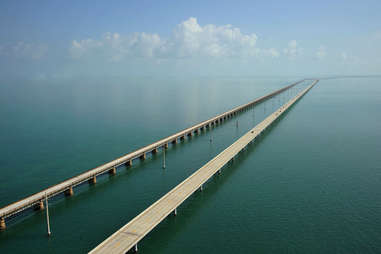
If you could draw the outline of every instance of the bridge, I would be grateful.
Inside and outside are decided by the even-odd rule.
[[[315,85],[319,80],[314,80],[311,85],[306,88],[297,95],[274,112],[215,157],[174,188],[161,198],[109,237],[90,252],[90,254],[121,253],[125,253],[131,249],[138,251],[137,243],[171,213],[177,214],[177,207],[183,203],[188,197],[198,190],[202,190],[204,183],[215,174],[220,172],[221,168],[234,158],[242,150],[251,143],[269,126],[276,120]]]
[[[118,167],[123,165],[130,166],[132,165],[134,160],[145,160],[148,153],[156,154],[161,149],[167,149],[170,144],[176,144],[177,142],[209,128],[235,116],[235,115],[248,109],[253,106],[262,102],[295,86],[306,80],[301,80],[299,81],[242,105],[197,124],[139,149],[114,160],[82,173],[27,197],[16,202],[10,204],[0,209],[0,229],[3,230],[6,228],[7,220],[29,208],[34,208],[38,210],[44,210],[44,200],[47,200],[52,197],[63,193],[68,196],[74,195],[74,189],[75,187],[87,182],[95,184],[98,176],[107,173],[112,174],[116,174]]]

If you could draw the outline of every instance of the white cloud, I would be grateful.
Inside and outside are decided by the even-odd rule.
[[[18,42],[12,45],[0,45],[0,55],[5,56],[19,58],[23,58],[40,59],[44,57],[46,55],[47,51],[47,46],[39,44],[34,44],[28,43],[21,41]]]
[[[71,56],[74,58],[78,58],[84,55],[90,50],[102,47],[103,45],[104,44],[100,41],[96,41],[91,39],[87,39],[79,41],[75,40],[72,41],[72,45],[70,49]]]
[[[236,28],[231,25],[217,26],[212,24],[203,26],[199,25],[196,18],[191,18],[177,25],[172,36],[168,39],[163,39],[159,35],[146,33],[142,32],[124,36],[117,33],[106,33],[102,38],[97,40],[91,39],[77,40],[73,40],[70,50],[70,53],[73,58],[79,58],[91,53],[105,56],[108,60],[117,61],[127,57],[183,58],[196,57],[251,57],[259,54],[260,49],[256,47],[257,39],[256,34],[243,34],[238,27]],[[269,53],[272,57],[279,55],[275,49],[268,49]]]
[[[359,58],[353,55],[352,54],[345,51],[342,51],[340,54],[340,60],[345,63],[348,64],[358,64],[362,61]]]
[[[280,56],[280,55],[279,51],[274,48],[271,48],[267,49],[263,49],[262,52],[263,52],[265,56],[269,56],[273,58],[276,58]]]
[[[324,59],[325,58],[327,54],[326,49],[326,47],[322,45],[322,46],[319,47],[315,55],[316,55],[316,57],[320,60]]]
[[[301,55],[303,51],[303,49],[299,47],[297,42],[296,40],[292,40],[288,43],[288,47],[283,49],[283,53],[291,59],[297,58],[296,57]]]
[[[345,61],[348,59],[348,54],[345,52],[341,52],[341,54],[340,55],[342,60]]]
[[[256,47],[257,38],[256,34],[242,34],[239,28],[235,28],[231,25],[217,26],[210,24],[203,27],[199,25],[196,18],[190,18],[183,22],[176,27],[172,41],[175,48],[174,54],[179,57],[194,56],[212,56],[216,57],[227,56],[248,56],[246,57],[254,56],[258,53],[258,49]]]

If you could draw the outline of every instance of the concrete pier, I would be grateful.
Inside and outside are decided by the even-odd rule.
[[[110,176],[111,175],[115,175],[116,173],[116,167],[112,167],[109,171]]]
[[[70,188],[66,190],[65,193],[66,196],[70,196],[74,195],[73,187],[71,186],[72,187],[68,187]]]
[[[109,253],[120,254],[125,253],[136,246],[141,239],[145,236],[170,214],[176,210],[189,196],[199,189],[214,175],[252,141],[253,141],[258,134],[262,132],[284,113],[289,108],[318,82],[314,81],[310,86],[305,89],[270,115],[248,132],[199,169],[178,185],[150,206],[92,250],[90,254],[104,254]]]
[[[251,101],[247,103],[234,108],[228,111],[194,125],[162,139],[124,155],[116,159],[72,177],[32,195],[8,205],[0,209],[0,217],[5,219],[13,215],[21,212],[30,207],[36,206],[44,198],[46,193],[50,198],[63,192],[67,193],[69,188],[72,190],[68,193],[74,193],[72,188],[84,182],[88,182],[94,177],[109,172],[114,167],[122,165],[132,165],[132,160],[141,158],[145,158],[146,154],[156,148],[163,147],[168,148],[168,143],[176,144],[178,138],[196,130],[203,126],[207,127],[213,125],[218,124],[220,117],[235,115],[243,109],[249,108],[289,89],[304,81],[302,80]]]
[[[152,150],[152,154],[157,154],[158,150],[159,149],[155,148]]]
[[[89,178],[89,183],[92,184],[96,184],[97,180],[95,175],[94,178],[93,176],[90,180]]]
[[[0,218],[0,230],[5,230],[6,229],[6,225],[5,220],[4,218]]]
[[[144,153],[139,157],[141,160],[145,160],[146,158],[146,153]]]
[[[43,201],[41,200],[38,205],[37,209],[40,210],[44,210],[45,209]]]

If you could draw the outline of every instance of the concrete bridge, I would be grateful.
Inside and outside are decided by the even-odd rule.
[[[33,207],[39,210],[44,209],[44,200],[62,193],[69,196],[73,195],[75,187],[85,182],[95,184],[98,176],[107,173],[112,174],[116,174],[117,167],[122,165],[131,166],[134,160],[144,160],[149,153],[155,154],[160,149],[167,149],[170,144],[176,144],[180,140],[193,135],[198,132],[207,129],[224,121],[247,109],[289,89],[304,81],[305,80],[301,80],[292,84],[240,106],[183,130],[139,149],[114,160],[92,169],[43,190],[18,201],[10,204],[0,209],[0,229],[4,230],[6,227],[6,220],[19,213],[29,208]]]
[[[274,112],[219,154],[190,176],[145,210],[109,237],[90,252],[90,254],[104,254],[109,253],[120,254],[125,253],[131,249],[137,252],[137,243],[171,213],[177,216],[177,207],[183,203],[188,197],[198,190],[202,190],[204,183],[215,174],[220,172],[221,168],[234,158],[242,150],[256,139],[260,134],[315,85],[319,80],[314,80],[311,85],[306,88],[297,95]]]

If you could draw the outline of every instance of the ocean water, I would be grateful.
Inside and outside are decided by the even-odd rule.
[[[167,218],[139,243],[139,253],[218,253],[381,253],[381,247],[381,188],[381,113],[381,79],[372,78],[352,79],[322,80],[262,136],[257,144],[253,145],[222,171],[222,175],[212,178],[201,193],[196,193],[178,208],[178,216]],[[1,207],[44,188],[192,125],[289,84],[298,78],[209,78],[187,79],[165,78],[133,78],[129,79],[22,82],[3,82],[0,86],[0,201]],[[298,87],[252,109],[208,131],[169,148],[166,154],[166,170],[162,169],[162,153],[158,154],[129,168],[119,167],[116,176],[102,176],[95,186],[83,185],[75,190],[75,195],[69,198],[62,197],[51,200],[49,210],[52,236],[47,238],[45,212],[29,213],[9,221],[7,230],[0,232],[0,253],[86,253],[138,214],[229,145],[309,83],[306,82]]]

